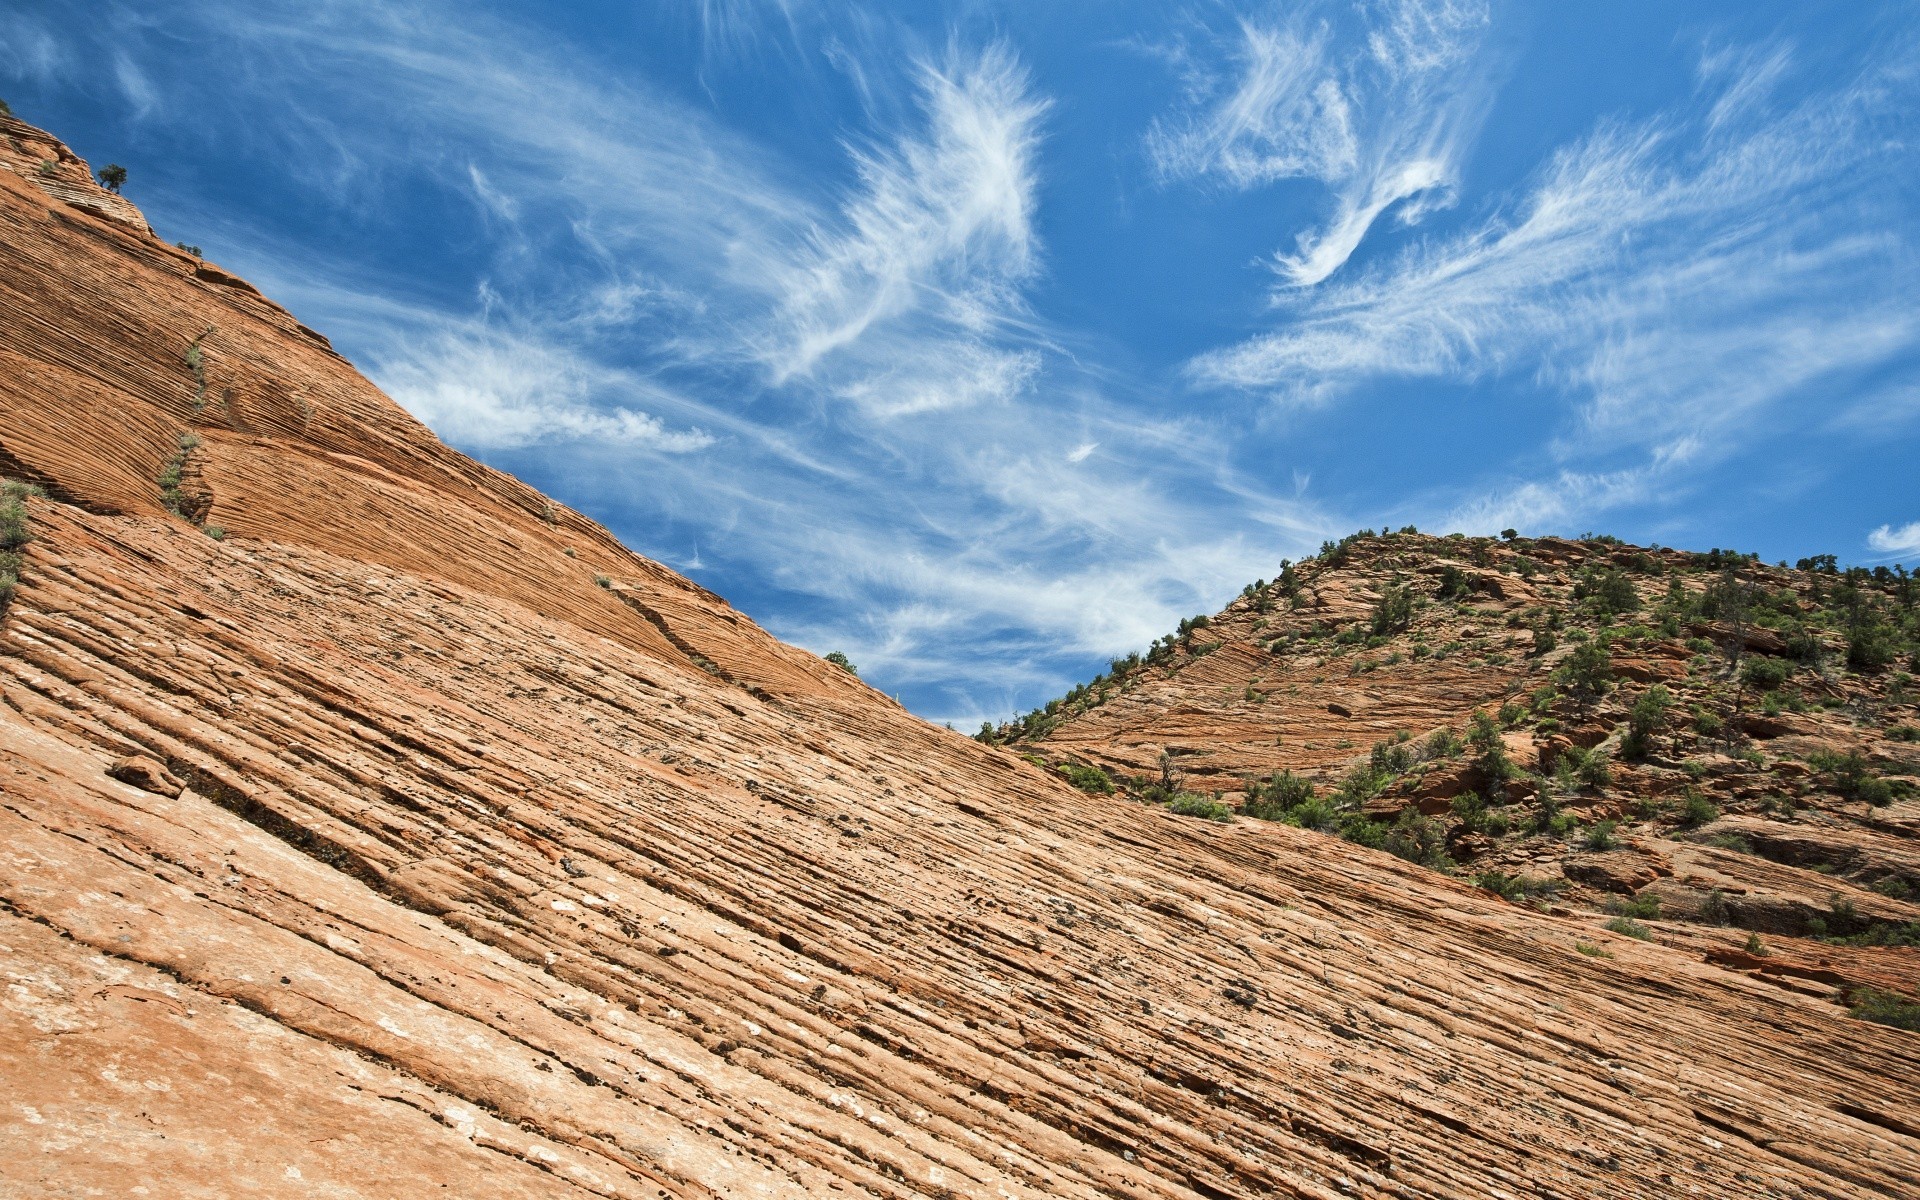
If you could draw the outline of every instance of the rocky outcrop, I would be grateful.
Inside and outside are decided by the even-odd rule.
[[[0,174],[0,462],[48,493],[26,502],[34,533],[0,637],[0,1192],[231,1196],[1092,1196],[1890,1195],[1920,1174],[1920,1041],[1846,1017],[1801,977],[1713,964],[1737,944],[1651,944],[1524,907],[1377,852],[1265,821],[1218,824],[1073,790],[1017,755],[926,725],[841,670],[777,642],[715,596],[626,551],[601,529],[440,445],[283,312],[122,223],[101,221],[30,179]],[[160,481],[186,452],[209,499],[205,511],[174,515]],[[1342,691],[1360,721],[1390,724],[1409,699],[1370,680]],[[1417,696],[1482,697],[1488,682],[1451,664],[1414,677]]]

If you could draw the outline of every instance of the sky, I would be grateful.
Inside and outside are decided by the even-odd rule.
[[[1581,535],[1862,563],[1920,563],[1920,6],[1895,2],[1347,0],[1222,4],[1079,0],[829,3],[812,0],[173,0],[168,4],[8,0],[0,8],[0,97],[94,163],[128,167],[126,191],[156,226],[282,301],[444,440],[603,522],[631,547],[696,579],[790,642],[849,655],[867,680],[924,716],[968,729],[1037,705],[1295,558],[1360,527]]]

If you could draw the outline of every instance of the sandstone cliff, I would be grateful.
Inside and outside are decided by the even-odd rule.
[[[837,668],[777,642],[712,594],[626,551],[599,527],[447,449],[363,380],[317,335],[232,275],[160,242],[47,134],[5,121],[0,174],[0,473],[37,488],[0,643],[0,1193],[11,1196],[1443,1196],[1896,1195],[1920,1177],[1920,1041],[1771,980],[1520,905],[1399,859],[1284,823],[1195,821],[1120,797],[1086,795],[1018,755],[927,726]]]

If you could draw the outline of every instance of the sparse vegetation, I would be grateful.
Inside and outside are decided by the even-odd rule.
[[[1920,722],[1910,718],[1920,646],[1920,585],[1899,567],[1867,570],[1814,561],[1795,572],[1729,549],[1697,554],[1626,546],[1617,539],[1495,539],[1362,530],[1245,588],[1219,615],[1189,617],[1143,652],[1112,660],[1105,673],[1013,721],[981,729],[982,741],[1043,746],[1061,723],[1140,688],[1154,698],[1217,704],[1235,723],[1328,708],[1326,731],[1279,743],[1311,764],[1243,780],[1242,815],[1317,830],[1512,890],[1502,879],[1530,854],[1599,854],[1663,833],[1744,854],[1776,852],[1743,825],[1689,833],[1729,817],[1804,821],[1808,810],[1835,813],[1834,795],[1860,808],[1900,800],[1920,762],[1900,762],[1900,747],[1920,742]],[[1401,732],[1374,742],[1362,760],[1347,758],[1365,724],[1347,706],[1351,691],[1379,698],[1387,669],[1416,678],[1438,672],[1487,688],[1418,741]],[[1732,888],[1675,896],[1667,920],[1740,923],[1745,903]],[[1134,797],[1171,808],[1188,791],[1165,769],[1160,776],[1111,781]],[[1819,914],[1818,936],[1898,940],[1901,926]],[[1844,877],[1859,887],[1901,881],[1846,861],[1784,864]],[[1619,906],[1613,917],[1639,923],[1661,914],[1651,892]],[[1573,904],[1604,905],[1603,887],[1571,880]],[[1187,677],[1198,661],[1233,647],[1243,656]],[[1810,725],[1829,748],[1813,752],[1778,738],[1807,736]]]
[[[128,178],[128,170],[123,166],[116,163],[109,163],[98,171],[98,178],[103,187],[108,191],[118,195]]]
[[[1637,920],[1624,916],[1619,916],[1607,922],[1605,928],[1612,932],[1641,940],[1651,941],[1652,937],[1651,929]]]
[[[193,519],[188,510],[188,500],[181,490],[183,472],[193,451],[201,445],[201,438],[190,432],[183,432],[178,436],[176,453],[168,459],[157,479],[163,504],[169,512],[186,519]]]
[[[8,608],[18,585],[24,561],[24,549],[33,538],[31,521],[26,501],[42,493],[32,485],[9,479],[0,481],[0,615]]]
[[[1071,785],[1082,791],[1090,793],[1109,794],[1114,791],[1113,781],[1107,772],[1097,767],[1069,762],[1059,764],[1058,770]]]
[[[858,677],[859,671],[844,653],[836,650],[825,655],[824,660]]]
[[[1233,811],[1229,806],[1214,799],[1193,793],[1179,793],[1168,803],[1169,811],[1177,815],[1198,817],[1213,821],[1224,822],[1232,819]]]
[[[1913,1032],[1920,1032],[1920,1005],[1894,992],[1869,987],[1857,990],[1851,998],[1849,1014],[1855,1018]]]

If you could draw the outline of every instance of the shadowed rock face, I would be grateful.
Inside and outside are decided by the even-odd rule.
[[[24,151],[0,179],[0,464],[43,487],[0,652],[0,1193],[302,1196],[1441,1196],[1894,1195],[1920,1176],[1920,1041],[1842,1016],[1829,1002],[1668,949],[1522,908],[1389,856],[1265,821],[1218,825],[1072,789],[1013,754],[931,727],[517,483],[448,451],[279,308],[213,269],[34,177]]]

